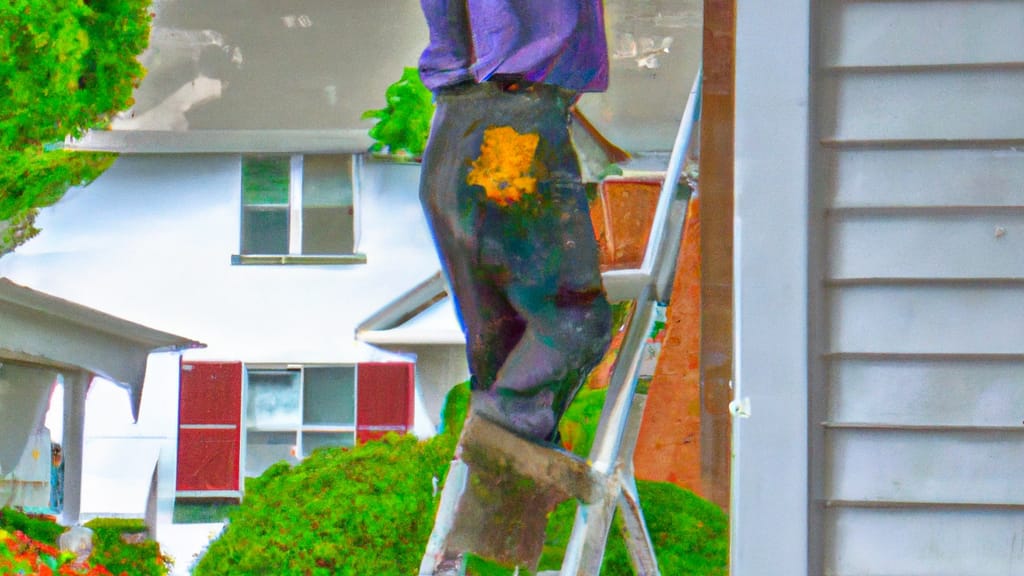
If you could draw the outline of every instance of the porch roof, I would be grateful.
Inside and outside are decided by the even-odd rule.
[[[108,380],[129,390],[134,418],[138,417],[148,354],[204,347],[200,342],[147,327],[17,284],[6,278],[0,278],[0,327],[0,358],[52,367],[58,370],[84,371]]]

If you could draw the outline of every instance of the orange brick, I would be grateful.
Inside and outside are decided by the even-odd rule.
[[[634,464],[637,478],[672,482],[700,494],[704,492],[701,480],[700,457],[700,389],[699,385],[700,309],[700,239],[699,198],[693,198],[690,204],[678,259],[671,301],[667,311],[666,333],[662,350],[649,391],[647,404],[634,458]]]

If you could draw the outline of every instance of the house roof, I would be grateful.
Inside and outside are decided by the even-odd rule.
[[[15,283],[6,278],[0,278],[0,327],[0,358],[50,366],[60,370],[84,370],[128,389],[131,397],[133,416],[138,417],[147,360],[150,353],[206,347],[200,342],[137,324]]]
[[[388,304],[357,326],[356,338],[366,343],[378,345],[403,345],[418,344],[441,345],[462,345],[466,341],[459,325],[447,284],[441,272],[437,272]]]

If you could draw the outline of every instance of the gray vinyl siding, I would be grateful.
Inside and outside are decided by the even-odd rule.
[[[821,265],[811,289],[820,291],[821,342],[811,344],[819,370],[812,369],[811,443],[819,460],[811,463],[811,565],[829,576],[1024,575],[1024,303],[1024,2],[1001,0],[829,0],[820,4],[813,43],[815,133],[812,203],[820,208],[824,223],[810,239]]]

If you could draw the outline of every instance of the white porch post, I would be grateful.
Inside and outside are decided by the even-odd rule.
[[[86,370],[64,373],[63,447],[64,461],[64,500],[62,518],[66,525],[78,524],[81,508],[81,494],[83,466],[85,410],[86,394],[93,375]]]

